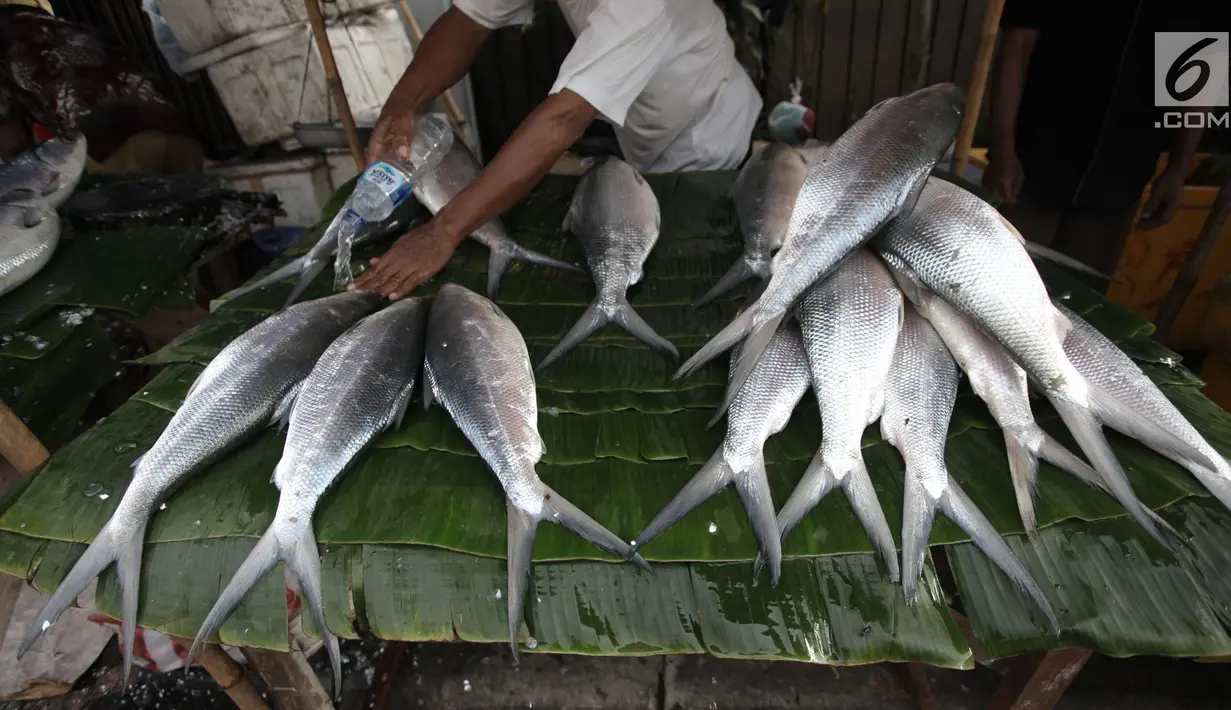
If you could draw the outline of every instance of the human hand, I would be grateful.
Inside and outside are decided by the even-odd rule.
[[[348,290],[363,290],[379,292],[391,300],[398,300],[441,271],[452,256],[456,248],[456,242],[448,237],[433,220],[420,227],[413,229],[397,240],[383,256],[371,259],[372,268],[358,277],[349,285]]]
[[[1167,224],[1174,216],[1183,200],[1185,175],[1180,170],[1173,170],[1169,168],[1151,183],[1148,198],[1143,208],[1137,227],[1143,230],[1152,230]]]
[[[413,106],[406,102],[392,99],[385,104],[375,125],[368,143],[366,157],[368,166],[381,159],[391,151],[404,161],[411,158],[411,142],[417,125],[417,115]]]
[[[1025,178],[1024,172],[1019,159],[1014,149],[1010,148],[1006,150],[994,150],[989,152],[988,159],[988,167],[984,173],[982,182],[985,187],[1002,196],[1006,204],[1015,204],[1020,194]]]

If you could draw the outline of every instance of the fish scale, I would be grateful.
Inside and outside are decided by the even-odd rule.
[[[282,490],[272,524],[230,581],[201,626],[189,654],[190,661],[204,642],[210,640],[249,591],[281,560],[287,564],[299,580],[307,609],[324,637],[332,665],[336,699],[341,692],[341,669],[338,642],[326,625],[322,606],[319,555],[312,529],[312,518],[319,500],[352,461],[383,430],[400,422],[422,366],[423,336],[427,308],[420,299],[402,299],[361,321],[331,343],[304,381],[290,413],[286,443],[272,480]]]
[[[629,545],[543,483],[534,470],[545,449],[537,428],[538,411],[534,376],[525,342],[513,322],[491,301],[457,284],[447,283],[440,287],[429,317],[425,365],[425,406],[439,402],[497,477],[507,496],[508,534],[508,616],[511,648],[516,659],[536,525],[543,520],[560,524],[599,547],[648,569],[645,561],[631,551]]]
[[[843,489],[856,516],[885,561],[891,580],[900,577],[895,543],[864,462],[861,442],[864,429],[880,417],[884,401],[885,384],[903,316],[903,298],[892,276],[876,256],[862,247],[851,254],[830,277],[811,288],[797,309],[812,380],[822,419],[822,443],[796,488],[778,515],[778,525],[783,539],[835,486]]]
[[[0,295],[7,293],[29,280],[49,263],[57,247],[60,235],[61,225],[58,215],[53,211],[45,208],[7,205],[0,205]]]
[[[180,483],[284,414],[287,401],[331,342],[360,318],[377,307],[381,297],[375,294],[347,293],[301,304],[267,318],[228,344],[201,373],[182,404],[153,446],[133,464],[133,477],[112,516],[95,537],[33,623],[18,652],[22,655],[101,571],[115,561],[121,586],[125,683],[131,666],[142,546],[146,524],[160,501]]]
[[[682,366],[675,376],[682,377],[746,338],[737,373],[732,379],[721,407],[725,409],[785,315],[814,283],[828,275],[848,254],[872,238],[891,218],[911,209],[932,168],[951,144],[961,118],[964,102],[961,90],[953,84],[939,84],[878,103],[841,135],[809,170],[796,199],[784,243],[773,259],[771,277],[756,303],[735,319]]]

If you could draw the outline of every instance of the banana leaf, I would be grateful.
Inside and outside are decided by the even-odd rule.
[[[967,668],[970,654],[945,611],[943,597],[929,569],[922,603],[909,608],[879,570],[868,540],[841,495],[831,495],[786,539],[783,581],[775,590],[752,579],[749,563],[756,550],[737,494],[724,490],[643,550],[660,572],[645,578],[555,525],[543,525],[535,545],[534,596],[529,600],[528,629],[537,650],[577,653],[706,652],[722,656],[846,663],[900,659]],[[504,498],[495,479],[442,410],[413,408],[400,428],[381,436],[322,500],[314,524],[322,548],[327,622],[336,633],[403,639],[504,640],[505,526]],[[548,451],[538,470],[546,483],[622,536],[631,537],[651,519],[718,446],[724,427],[705,428],[726,379],[726,362],[716,362],[681,383],[669,379],[673,365],[611,325],[539,376],[539,426]],[[282,284],[227,305],[144,362],[169,365],[129,402],[53,457],[20,494],[0,500],[0,540],[21,539],[2,568],[54,587],[77,551],[109,517],[129,479],[131,461],[157,438],[201,368],[229,341],[279,307],[290,284]],[[193,478],[171,497],[149,527],[141,621],[182,634],[202,618],[218,590],[271,520],[278,494],[268,482],[285,437],[269,429]],[[651,176],[663,210],[663,236],[631,299],[649,322],[687,354],[730,319],[743,301],[738,295],[694,314],[689,306],[740,253],[723,174]],[[1148,341],[1149,324],[1113,305],[1060,269],[1040,265],[1052,294],[1122,344],[1221,452],[1231,452],[1231,417],[1203,397],[1174,354]],[[954,411],[946,455],[950,471],[1012,545],[1024,548],[1001,436],[980,400],[964,391]],[[517,264],[505,280],[499,301],[527,337],[533,359],[542,358],[594,295],[588,278]],[[1039,519],[1045,534],[1096,547],[1100,530],[1136,533],[1115,502],[1045,464],[1040,473]],[[1143,501],[1181,526],[1205,493],[1186,472],[1132,440],[1112,434],[1111,443]],[[575,181],[552,177],[504,217],[511,233],[525,245],[570,259],[579,253],[557,230]],[[771,491],[778,502],[791,491],[819,442],[820,419],[811,395],[765,449]],[[285,646],[285,605],[277,583],[267,583],[223,632],[223,640],[270,647]],[[1003,630],[994,615],[982,614],[980,627],[1000,654],[1053,642],[1035,624],[1030,603],[989,586],[986,608],[1014,607]],[[888,519],[902,519],[902,461],[872,426],[864,433],[864,455]],[[1140,604],[1125,623],[1064,630],[1111,648],[1137,637],[1139,650],[1158,640],[1148,604]],[[422,290],[426,296],[447,279],[482,288],[487,252],[466,244],[444,274]],[[963,565],[987,564],[954,525],[939,519],[930,542],[951,547]],[[1072,446],[1055,413],[1042,403],[1036,412],[1045,429]],[[1210,522],[1199,530],[1227,523],[1224,510],[1205,506]],[[1074,556],[1062,572],[1078,580],[1089,573]],[[114,610],[114,586],[108,577],[99,604]],[[324,273],[310,292],[328,294],[333,274]],[[1204,572],[1214,579],[1214,556]]]

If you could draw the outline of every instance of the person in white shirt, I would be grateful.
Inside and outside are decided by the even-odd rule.
[[[643,173],[737,168],[749,152],[751,133],[763,101],[736,58],[723,13],[712,0],[558,0],[565,17],[577,38],[547,98],[526,118],[476,180],[426,224],[406,234],[353,283],[352,288],[379,291],[393,300],[405,295],[441,270],[465,236],[525,197],[596,117],[612,123],[625,159]],[[467,72],[493,28],[530,23],[535,0],[457,0],[426,33],[414,58],[386,102],[368,145],[369,164],[390,149],[406,151],[418,116]]]

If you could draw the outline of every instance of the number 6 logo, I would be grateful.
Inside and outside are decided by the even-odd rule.
[[[1224,106],[1228,105],[1228,32],[1197,33],[1189,32],[1157,32],[1155,36],[1155,105],[1162,106],[1206,107]]]

